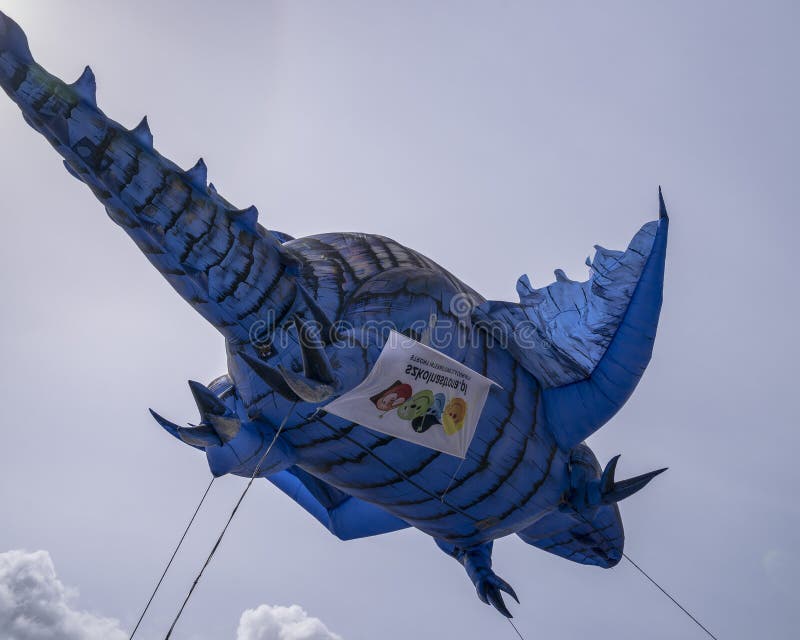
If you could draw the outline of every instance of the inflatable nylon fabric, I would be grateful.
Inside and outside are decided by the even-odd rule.
[[[464,566],[481,599],[510,617],[501,590],[516,598],[513,589],[491,570],[492,541],[512,533],[534,546],[579,563],[609,568],[621,560],[624,534],[616,503],[638,490],[663,469],[623,481],[615,481],[616,457],[603,469],[583,441],[619,411],[636,386],[650,360],[661,304],[668,220],[661,196],[659,219],[644,225],[624,252],[597,248],[588,282],[570,281],[559,269],[554,284],[535,290],[525,275],[518,280],[519,303],[488,301],[427,257],[386,237],[354,233],[329,233],[296,239],[260,226],[255,207],[236,209],[208,183],[204,161],[185,171],[156,152],[146,118],[131,131],[106,117],[95,104],[95,78],[88,67],[77,81],[67,85],[35,63],[21,28],[0,12],[0,84],[21,109],[25,121],[48,140],[63,158],[66,169],[95,193],[111,219],[124,230],[175,290],[224,336],[229,372],[207,385],[189,382],[201,415],[199,427],[180,426],[153,414],[165,431],[206,454],[212,473],[250,476],[257,470],[342,540],[381,534],[411,526],[426,533]],[[438,350],[494,381],[465,460],[382,434],[318,410],[365,379],[383,348],[385,333],[371,328],[387,325]],[[464,409],[456,403],[445,408],[449,427],[454,430]],[[403,403],[411,393],[399,386],[391,391],[390,402]],[[286,424],[259,469],[258,464],[287,414]]]

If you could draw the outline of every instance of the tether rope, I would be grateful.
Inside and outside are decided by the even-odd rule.
[[[163,571],[142,612],[134,628],[129,637],[129,640],[133,639],[147,612],[176,556],[185,538],[208,494],[215,479],[212,475],[211,480],[205,490],[195,510]]]
[[[693,615],[683,606],[627,554],[623,552],[622,555],[629,562],[644,576],[654,585],[701,629],[713,640],[719,639],[713,634]],[[595,532],[599,534],[610,545],[612,544],[611,540],[606,536],[604,532],[597,528],[584,516],[580,512],[573,508],[573,512],[591,528]]]
[[[636,563],[628,555],[623,553],[625,558],[666,596],[700,628],[714,640],[719,640],[706,627]],[[370,449],[342,434],[343,438],[349,440],[374,457],[385,466],[425,492],[430,493],[415,483],[402,472],[375,454]],[[572,511],[594,531],[604,538],[608,544],[612,544],[604,532],[598,529],[577,510]],[[325,421],[320,414],[324,414],[324,411],[318,410],[305,419],[315,419],[333,431],[338,432],[336,428]],[[442,503],[474,520],[477,519],[456,506],[448,503],[444,500],[450,486],[439,498]],[[511,619],[508,620],[519,637],[524,639],[521,633]]]
[[[518,637],[522,640],[526,640],[522,634],[514,623],[512,619],[510,618],[506,618]]]
[[[236,503],[228,519],[189,590],[164,639],[169,640],[186,606],[221,542],[251,486],[261,470],[263,464],[285,426],[297,403],[294,402],[284,417],[272,440],[256,466],[245,488]],[[174,560],[185,538],[214,482],[212,478],[195,510],[152,593],[129,638],[132,640]],[[690,619],[713,640],[719,639],[625,552],[622,556]],[[595,527],[584,515],[573,508],[573,512],[595,532],[605,539],[608,544],[612,543],[602,530]],[[326,422],[321,415],[325,412],[318,410],[305,419],[315,419],[333,431],[338,432],[336,428]],[[414,484],[405,474],[377,456],[374,457],[400,476]],[[444,503],[444,499],[461,467],[460,464],[447,488],[439,498]],[[506,618],[520,640],[525,640],[523,635],[511,619]],[[374,456],[372,451],[348,437],[343,436]],[[463,511],[463,515],[471,516]]]
[[[696,624],[698,626],[710,637],[714,640],[718,640],[716,636],[709,631],[701,622],[684,607],[669,593],[645,571],[625,553],[622,553],[624,557],[643,575],[654,585]]]
[[[261,469],[261,467],[276,442],[288,419],[293,412],[297,402],[294,402],[284,417],[270,444],[256,466],[250,479],[235,505],[228,519],[189,590],[168,631],[164,640],[169,639],[187,604],[199,582],[205,570],[210,563],[212,558],[220,545],[227,530],[254,481]]]
[[[452,486],[454,482],[456,476],[460,471],[462,467],[466,460],[466,456],[462,458],[458,466],[452,475],[446,489],[442,494],[440,499],[444,504],[444,499],[447,494]]]

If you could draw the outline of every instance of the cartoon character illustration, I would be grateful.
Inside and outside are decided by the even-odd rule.
[[[388,412],[401,406],[411,397],[413,392],[411,386],[397,380],[389,387],[383,391],[371,397],[370,401],[374,403],[378,410],[382,412]]]
[[[442,418],[442,422],[446,435],[453,435],[463,428],[467,412],[467,403],[463,398],[457,397],[451,399],[446,406]]]
[[[441,424],[441,415],[444,408],[445,400],[444,394],[440,393],[434,395],[430,390],[424,390],[416,394],[400,406],[397,411],[397,415],[402,419],[411,421],[412,428],[418,433],[424,432],[432,426],[436,424]]]

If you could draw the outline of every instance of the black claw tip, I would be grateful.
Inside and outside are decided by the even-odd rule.
[[[519,604],[521,604],[514,590],[507,582],[503,580],[498,578],[499,582],[498,588],[508,594]]]
[[[659,184],[659,215],[660,219],[667,219],[669,218],[663,196],[661,187]]]
[[[486,595],[492,606],[507,618],[514,618],[505,604],[498,588],[492,585],[490,585],[487,589]]]

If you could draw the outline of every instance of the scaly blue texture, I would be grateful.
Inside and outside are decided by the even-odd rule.
[[[624,536],[616,503],[644,486],[658,471],[617,483],[615,457],[603,471],[583,440],[613,416],[630,396],[650,359],[661,305],[668,222],[662,198],[659,220],[644,225],[625,252],[597,248],[588,282],[572,282],[559,270],[554,284],[535,290],[525,275],[518,281],[519,303],[488,301],[430,259],[385,237],[353,233],[332,233],[297,239],[261,227],[255,207],[236,209],[210,186],[202,159],[186,172],[156,152],[146,118],[131,131],[106,117],[95,104],[95,78],[89,68],[70,86],[35,64],[20,26],[0,13],[0,85],[21,109],[25,120],[58,150],[68,171],[86,185],[176,291],[224,335],[229,372],[208,385],[189,383],[202,417],[199,427],[184,427],[152,414],[169,433],[206,453],[212,474],[252,475],[286,413],[295,408],[259,472],[296,501],[340,539],[360,538],[412,526],[432,536],[440,547],[464,565],[482,600],[511,616],[499,592],[515,593],[491,568],[492,540],[515,533],[528,543],[580,563],[610,568],[621,559]],[[385,435],[318,411],[327,401],[361,383],[378,357],[390,327],[423,341],[495,381],[464,464],[454,457]]]

